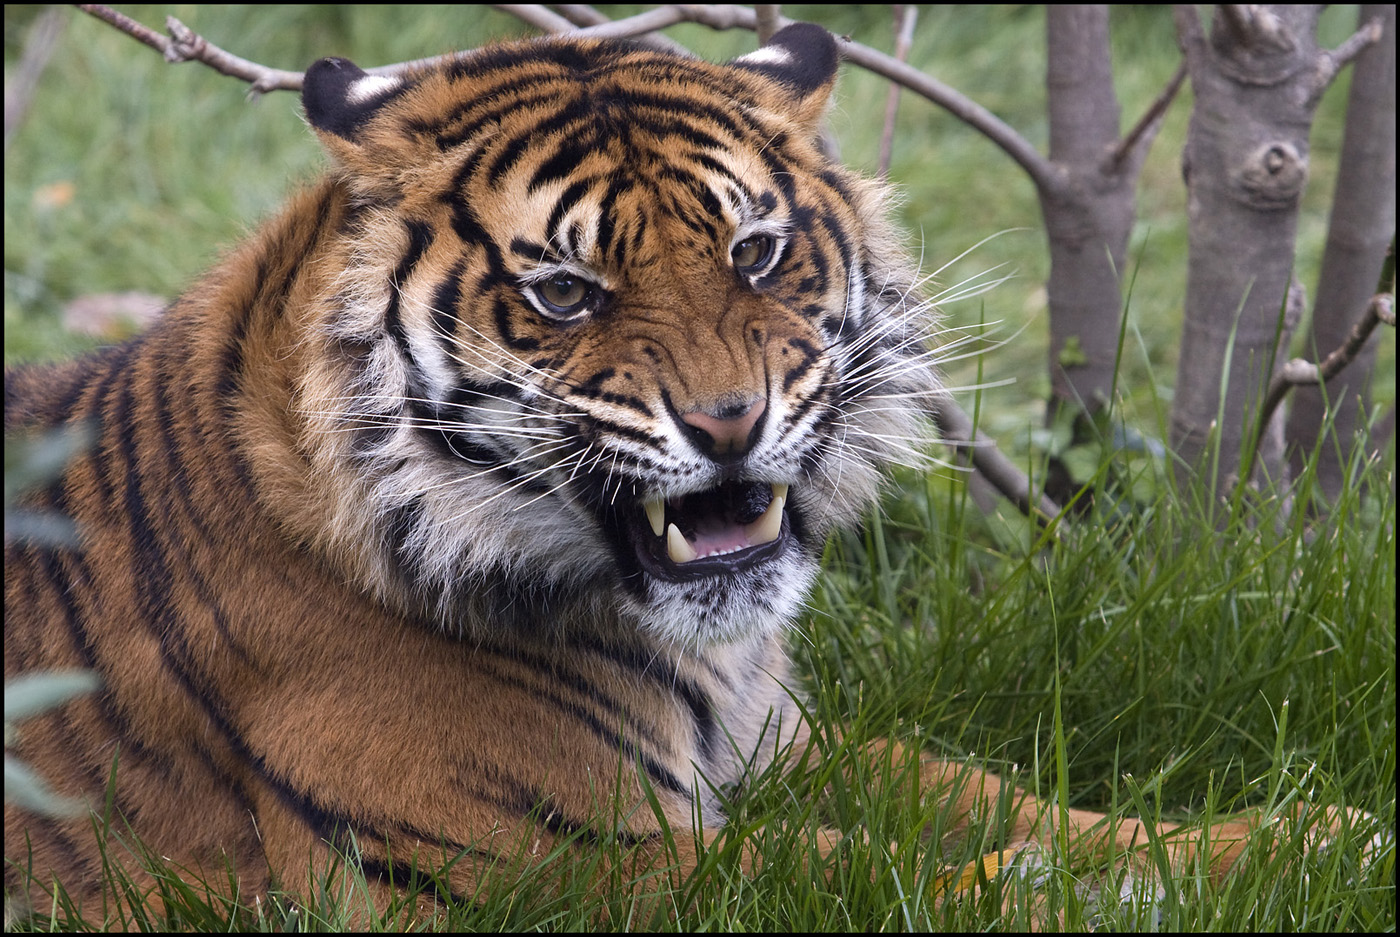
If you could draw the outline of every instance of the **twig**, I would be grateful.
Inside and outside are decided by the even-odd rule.
[[[67,15],[59,8],[49,8],[39,16],[26,33],[22,55],[11,76],[7,78],[5,86],[3,150],[7,151],[15,132],[27,113],[40,77],[67,23]]]
[[[884,125],[881,140],[878,175],[882,178],[887,177],[892,159],[893,139],[901,86],[892,82],[887,96]],[[912,43],[914,27],[917,17],[917,7],[912,4],[899,4],[894,6],[896,35],[894,56],[896,60],[902,63],[906,61]]]
[[[967,455],[976,469],[1002,494],[1014,503],[1022,513],[1048,523],[1060,514],[1061,508],[1045,494],[1032,492],[1029,479],[1016,465],[996,448],[994,441],[975,429],[969,415],[948,398],[940,402],[935,417],[942,442]]]
[[[161,52],[168,62],[199,61],[222,74],[248,81],[251,93],[263,93],[275,90],[301,90],[302,73],[270,68],[235,56],[214,45],[173,17],[167,17],[168,38],[105,5],[78,5],[79,9],[113,26]]]
[[[1311,94],[1314,100],[1323,94],[1340,71],[1369,47],[1381,39],[1383,31],[1382,20],[1378,17],[1372,19],[1345,40],[1335,49],[1321,52],[1318,57],[1316,73]]]
[[[766,45],[779,28],[780,14],[780,4],[755,4],[754,8],[756,17],[756,31],[760,45]]]
[[[1134,126],[1118,143],[1110,155],[1106,169],[1111,171],[1122,165],[1127,158],[1140,143],[1144,148],[1149,147],[1159,128],[1162,117],[1180,89],[1188,73],[1187,64],[1183,58],[1172,78]]]
[[[1284,398],[1293,387],[1324,384],[1335,376],[1356,358],[1379,323],[1395,327],[1394,294],[1394,241],[1391,246],[1381,277],[1380,291],[1372,296],[1360,320],[1354,324],[1346,340],[1318,364],[1299,358],[1288,361],[1272,379],[1265,394],[1258,421],[1261,433]],[[1237,475],[1241,480],[1250,478],[1253,468],[1252,456]]]
[[[167,17],[166,23],[169,36],[165,36],[105,5],[78,5],[79,9],[103,21],[162,53],[167,61],[173,64],[189,61],[197,61],[224,75],[249,82],[249,94],[260,94],[279,90],[300,91],[304,73],[273,68],[238,57],[213,44],[174,17]],[[416,70],[454,58],[455,53],[364,69],[367,73],[375,75],[393,75]]]

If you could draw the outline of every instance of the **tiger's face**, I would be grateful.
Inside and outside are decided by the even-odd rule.
[[[381,547],[372,578],[384,594],[407,593],[450,628],[551,627],[578,610],[617,616],[668,640],[696,645],[766,634],[793,618],[811,582],[823,540],[833,525],[856,519],[876,494],[880,470],[916,446],[936,383],[923,342],[926,325],[877,187],[827,160],[816,143],[836,69],[835,43],[823,29],[799,25],[753,55],[719,66],[623,44],[560,40],[496,47],[407,79],[373,78],[343,60],[323,60],[308,72],[304,97],[309,119],[336,160],[357,208],[345,234],[346,270],[324,310],[321,331],[340,352],[303,389],[306,409],[318,414],[328,475],[358,467],[340,528]]]

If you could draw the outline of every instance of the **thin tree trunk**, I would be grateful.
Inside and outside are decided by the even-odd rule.
[[[1120,108],[1113,88],[1108,37],[1108,9],[1102,6],[1052,5],[1047,10],[1047,80],[1051,161],[1066,173],[1065,186],[1039,190],[1049,238],[1051,265],[1048,292],[1051,314],[1050,370],[1054,400],[1094,410],[1106,403],[1111,385],[1121,304],[1119,278],[1134,217],[1136,174],[1103,166],[1119,135]]]
[[[1136,182],[1151,136],[1117,158],[1120,114],[1111,71],[1108,7],[1087,5],[1051,5],[1047,10],[1047,82],[1051,161],[1057,172],[1056,185],[1036,185],[1049,240],[1051,266],[1047,290],[1050,314],[1049,368],[1052,394],[1046,422],[1054,421],[1062,408],[1089,415],[1110,402],[1121,312],[1121,274],[1135,214]],[[1073,481],[1053,467],[1046,491],[1062,503],[1073,492]]]
[[[1361,6],[1359,15],[1360,27],[1379,17],[1382,24],[1382,38],[1361,54],[1354,65],[1336,190],[1305,356],[1316,361],[1341,345],[1377,287],[1377,280],[1396,225],[1396,7],[1390,4]],[[1296,472],[1317,444],[1329,406],[1334,412],[1331,434],[1318,453],[1318,481],[1325,497],[1333,500],[1341,490],[1345,467],[1358,444],[1366,445],[1363,414],[1370,410],[1369,377],[1375,367],[1376,341],[1373,337],[1359,356],[1324,387],[1302,387],[1295,389],[1287,430],[1291,466]]]
[[[1309,131],[1324,80],[1319,78],[1316,26],[1320,8],[1314,6],[1216,7],[1209,37],[1205,35],[1195,6],[1176,7],[1178,35],[1186,55],[1195,97],[1184,156],[1190,239],[1183,338],[1171,419],[1171,443],[1183,472],[1214,471],[1210,481],[1218,487],[1236,472],[1244,445],[1255,443],[1252,417],[1276,365],[1284,362],[1294,312],[1302,313],[1297,288],[1291,288],[1299,201],[1308,175]],[[1283,475],[1281,414],[1258,440],[1260,471],[1277,480]],[[1205,464],[1211,434],[1218,435],[1218,463]]]

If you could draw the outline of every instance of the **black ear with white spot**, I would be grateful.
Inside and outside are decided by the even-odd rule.
[[[365,122],[388,101],[401,94],[407,85],[401,79],[370,75],[348,60],[339,58],[324,58],[313,64],[306,72],[303,80],[302,101],[308,120],[315,129],[354,142]]]
[[[731,61],[732,66],[755,72],[768,79],[778,87],[783,101],[801,122],[815,128],[824,115],[836,77],[840,57],[836,39],[828,30],[812,23],[794,23],[775,33],[767,44],[755,51]]]

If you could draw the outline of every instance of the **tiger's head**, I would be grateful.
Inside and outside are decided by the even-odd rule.
[[[312,459],[341,495],[327,538],[360,555],[371,586],[382,596],[425,610],[445,627],[480,634],[556,627],[590,614],[693,647],[769,633],[793,618],[813,578],[825,536],[834,525],[855,521],[877,494],[881,468],[907,459],[927,431],[925,417],[938,387],[924,342],[930,324],[905,253],[887,220],[885,190],[825,157],[819,139],[839,60],[836,42],[824,29],[800,23],[749,55],[718,65],[621,42],[557,39],[494,46],[405,77],[375,77],[340,59],[321,60],[307,72],[302,101],[354,209],[342,232],[336,287],[323,298],[316,333],[326,349],[298,392],[317,439]]]

